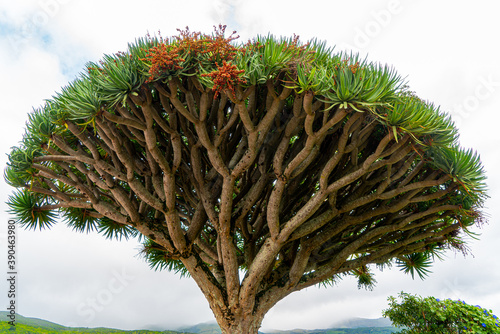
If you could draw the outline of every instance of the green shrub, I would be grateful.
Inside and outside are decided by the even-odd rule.
[[[497,316],[493,314],[491,310],[484,309],[478,305],[474,306],[468,304],[463,301],[450,299],[442,300],[432,297],[425,298],[408,294],[403,292],[399,295],[402,303],[398,303],[396,298],[392,296],[388,298],[390,308],[384,311],[383,315],[391,320],[395,327],[404,328],[401,333],[413,334],[418,333],[483,333],[487,334],[500,333],[500,322]]]

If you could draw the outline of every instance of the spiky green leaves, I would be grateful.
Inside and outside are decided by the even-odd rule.
[[[31,182],[31,180],[36,177],[36,169],[32,167],[33,161],[34,158],[41,155],[41,149],[34,147],[13,147],[9,157],[9,162],[7,163],[7,167],[4,173],[4,176],[8,184],[14,187],[23,187]]]
[[[96,231],[98,227],[99,219],[92,215],[92,210],[87,209],[75,208],[64,208],[60,210],[63,214],[64,219],[67,225],[75,231],[80,232],[87,232]]]
[[[420,252],[402,256],[396,260],[396,263],[399,268],[406,273],[411,275],[414,279],[416,273],[420,279],[424,279],[430,272],[429,268],[430,268],[433,262],[432,259],[432,254]]]
[[[149,239],[147,239],[143,244],[143,248],[141,252],[142,255],[149,264],[150,268],[156,271],[165,270],[172,271],[181,275],[181,277],[186,277],[190,275],[186,268],[180,260],[176,258],[160,245]]]
[[[58,94],[54,100],[59,120],[69,120],[76,121],[80,123],[86,123],[93,119],[100,109],[102,104],[102,98],[97,93],[95,87],[89,79],[84,74],[81,78],[77,79],[62,89],[62,92]]]
[[[113,239],[122,240],[122,238],[128,239],[131,238],[139,237],[139,241],[141,239],[141,235],[137,230],[132,227],[115,222],[106,217],[99,219],[98,232],[103,235],[108,239]]]
[[[418,252],[406,255],[403,255],[383,263],[376,265],[381,269],[387,267],[391,267],[395,263],[398,268],[405,273],[411,275],[413,280],[417,274],[420,279],[424,279],[431,273],[430,269],[434,261],[434,257],[442,259],[440,252],[443,250],[438,247],[429,247],[429,250],[424,252]],[[374,288],[377,282],[375,278],[375,275],[371,270],[370,266],[364,265],[349,272],[349,274],[358,280],[358,288],[364,288],[370,290]]]
[[[357,111],[369,110],[374,112],[376,106],[386,106],[399,99],[399,92],[404,82],[394,69],[378,64],[370,63],[353,55],[348,56],[341,53],[325,59],[320,52],[320,58],[315,60],[313,55],[313,61],[298,63],[296,67],[296,78],[292,75],[293,87],[303,91],[312,91],[316,94],[318,99],[323,99],[334,106],[349,107]],[[309,51],[314,55],[316,50]]]
[[[48,109],[38,108],[40,109],[35,109],[32,113],[28,114],[28,121],[26,124],[26,134],[24,140],[25,145],[31,147],[36,147],[40,148],[42,145],[46,144],[50,145],[52,135],[56,132],[57,126],[54,122],[50,113],[51,109],[47,108]]]
[[[59,217],[62,217],[67,226],[78,232],[97,232],[109,239],[115,239],[120,240],[138,237],[139,233],[135,228],[115,222],[106,217],[103,217],[94,210],[70,207],[68,208],[59,208],[56,203],[51,198],[29,190],[20,190],[11,195],[7,203],[9,207],[9,213],[15,216],[18,223],[22,226],[28,229],[40,230],[49,228],[56,223]]]
[[[274,78],[284,71],[292,70],[297,67],[298,63],[312,62],[312,53],[305,46],[301,46],[296,38],[285,38],[277,39],[271,35],[266,36],[259,36],[252,41],[245,45],[241,52],[235,61],[238,67],[244,71],[243,77],[249,85],[264,84],[268,80]]]
[[[43,208],[44,206],[52,204],[52,201],[48,198],[40,194],[24,190],[20,190],[11,195],[7,203],[9,207],[9,213],[15,215],[18,224],[28,229],[39,230],[49,228],[54,224],[57,217],[57,212]]]
[[[389,108],[377,109],[379,119],[387,125],[398,130],[398,132],[410,134],[417,143],[425,147],[433,145],[434,146],[448,147],[455,144],[458,138],[458,133],[449,115],[443,113],[431,103],[426,102],[412,95],[399,97]]]
[[[119,102],[123,102],[130,93],[139,89],[145,81],[144,72],[145,67],[143,63],[137,55],[119,53],[114,55],[106,55],[99,65],[95,63],[90,63],[86,65],[89,70],[90,80],[95,91],[98,95],[102,103],[112,105]]]
[[[352,271],[351,274],[358,279],[358,288],[364,288],[368,290],[373,290],[377,282],[373,274],[368,266],[365,265]]]
[[[476,201],[480,201],[484,199],[486,191],[486,186],[485,182],[486,178],[480,158],[477,152],[471,149],[464,149],[456,145],[449,147],[434,147],[428,151],[428,156],[432,159],[432,163],[438,168],[446,172],[454,177],[454,181],[459,182],[463,187],[465,193]]]

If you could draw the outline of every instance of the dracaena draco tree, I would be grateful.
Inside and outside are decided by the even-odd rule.
[[[79,232],[96,230],[109,238],[142,237],[144,256],[153,268],[171,270],[191,276],[203,292],[223,333],[256,333],[267,311],[288,294],[313,285],[333,283],[345,275],[356,275],[361,285],[374,285],[371,267],[395,264],[413,275],[425,276],[434,256],[447,249],[467,250],[464,237],[482,218],[480,210],[485,197],[485,177],[479,157],[474,151],[459,148],[457,131],[449,117],[432,104],[417,97],[393,69],[346,53],[336,53],[319,41],[301,42],[296,38],[259,37],[238,45],[234,33],[227,38],[221,26],[210,35],[183,30],[171,38],[146,36],[130,44],[127,51],[105,56],[100,62],[87,64],[85,71],[42,106],[30,113],[22,143],[11,151],[4,179],[19,190],[9,198],[10,209],[21,225],[33,229],[48,228],[60,218]]]

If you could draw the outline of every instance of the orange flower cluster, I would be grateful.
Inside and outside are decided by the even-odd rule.
[[[356,62],[354,65],[350,65],[348,66],[353,74],[356,74],[357,70],[360,68],[359,63],[360,62]]]
[[[290,43],[286,41],[284,42],[285,48],[284,46],[284,51],[291,51],[298,57],[305,57],[308,53],[312,53],[315,51],[312,51],[306,52],[308,47],[309,47],[309,43],[302,45],[299,44],[299,40],[300,36],[294,33],[293,39],[292,39]]]
[[[185,60],[179,56],[178,50],[175,47],[165,44],[162,39],[158,45],[158,46],[151,47],[146,55],[145,59],[151,62],[151,66],[149,70],[150,77],[148,78],[148,82],[152,82],[163,73],[174,70],[181,69],[180,63]]]
[[[210,42],[206,46],[206,53],[210,56],[209,60],[218,62],[225,61],[233,60],[235,58],[238,48],[231,44],[232,41],[237,39],[240,37],[236,35],[236,31],[233,31],[231,35],[227,39],[225,36],[226,25],[219,25],[219,27],[214,27],[214,36],[209,38]]]
[[[246,83],[246,81],[240,77],[240,74],[244,72],[244,70],[237,70],[236,65],[233,65],[223,60],[223,66],[217,66],[217,70],[211,72],[207,74],[202,74],[202,76],[209,77],[213,80],[214,84],[212,90],[215,91],[214,99],[217,98],[220,93],[224,91],[230,91],[234,98],[236,95],[235,86],[242,83]]]
[[[214,33],[212,36],[196,32],[191,32],[187,26],[185,30],[176,29],[180,34],[174,37],[175,41],[168,43],[160,37],[158,45],[150,48],[147,52],[146,56],[143,60],[150,62],[151,66],[149,72],[150,75],[149,82],[153,81],[164,73],[181,69],[186,65],[185,62],[194,59],[202,61],[202,66],[208,62],[210,67],[221,65],[225,61],[229,61],[235,58],[238,48],[230,43],[239,37],[233,32],[228,38],[224,37],[226,25],[219,25],[219,27],[214,27]]]
[[[354,64],[348,65],[348,63],[350,59],[348,59],[341,61],[339,64],[335,65],[335,70],[339,70],[337,69],[342,68],[348,67],[352,73],[352,74],[356,74],[359,69],[361,68],[359,62],[357,62]],[[336,85],[337,83],[336,79],[337,78],[333,77],[334,81],[333,84]],[[360,77],[361,80],[364,78]]]
[[[357,71],[360,67],[359,61],[354,64],[348,65],[349,59],[347,59],[342,61],[338,64],[334,66],[336,70],[340,68],[348,67],[354,75]]]

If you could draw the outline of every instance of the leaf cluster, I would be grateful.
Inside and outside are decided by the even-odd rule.
[[[500,322],[497,316],[490,310],[468,304],[460,300],[455,301],[450,299],[442,300],[431,297],[421,297],[402,292],[399,296],[400,301],[394,297],[389,297],[389,309],[385,310],[383,315],[391,320],[396,327],[405,327],[401,333],[486,333],[491,334],[496,333],[500,333]]]

